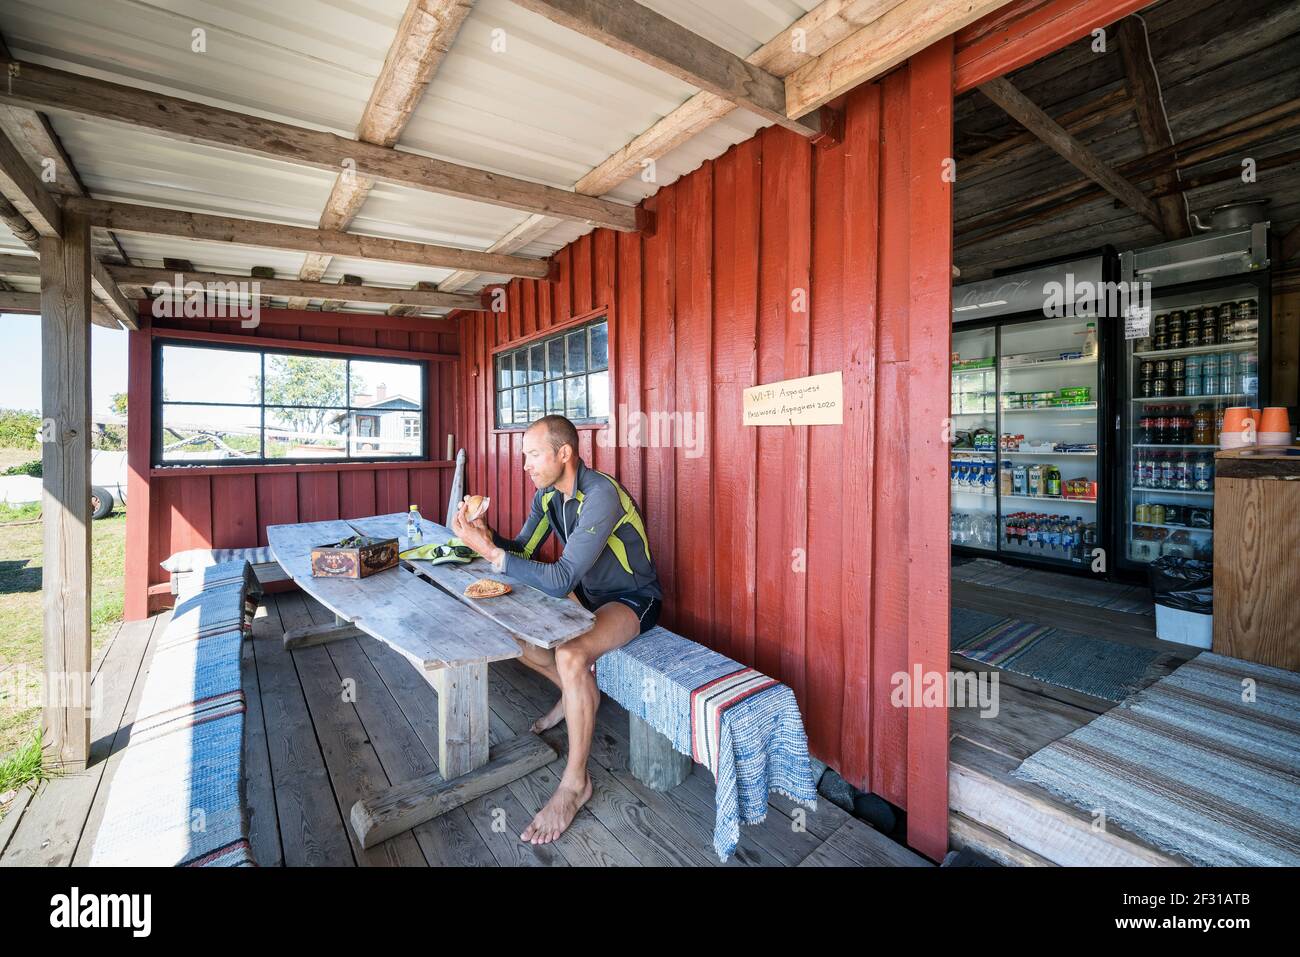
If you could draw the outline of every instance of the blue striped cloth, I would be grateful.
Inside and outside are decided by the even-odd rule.
[[[714,849],[725,863],[739,843],[739,823],[760,824],[766,817],[770,792],[775,791],[815,810],[817,795],[804,728],[793,691],[781,683],[734,704],[723,716],[715,797]],[[675,750],[688,756],[692,754],[691,691],[743,667],[727,657],[660,627],[656,627],[627,645],[599,657],[596,666],[598,687],[670,740]]]

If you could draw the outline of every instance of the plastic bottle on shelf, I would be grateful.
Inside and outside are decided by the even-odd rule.
[[[1095,325],[1092,321],[1086,324],[1082,354],[1086,358],[1095,358],[1097,355],[1097,339]]]

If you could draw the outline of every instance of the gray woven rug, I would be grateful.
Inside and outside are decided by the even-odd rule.
[[[1205,652],[1111,711],[1027,758],[1013,775],[1039,785],[1086,812],[1104,811],[1106,818],[1167,852],[1199,865],[1300,865],[1300,674]]]
[[[1158,651],[1096,636],[1080,634],[954,606],[951,611],[951,649],[955,654],[1040,681],[1117,703],[1122,701],[1139,688],[1148,670],[1161,655]]]
[[[1011,565],[991,559],[977,558],[961,564],[952,563],[951,579],[964,582],[1129,613],[1155,615],[1150,589],[1146,587],[1094,580],[1063,573]]]

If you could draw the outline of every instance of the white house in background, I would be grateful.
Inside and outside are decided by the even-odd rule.
[[[358,392],[353,395],[353,409],[333,419],[342,426],[347,418],[345,432],[352,438],[352,455],[417,455],[422,451],[421,407],[418,401],[400,393],[389,394],[385,383],[379,383],[372,393]]]

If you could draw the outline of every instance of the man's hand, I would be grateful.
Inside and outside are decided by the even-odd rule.
[[[452,530],[467,546],[486,559],[494,564],[498,564],[504,551],[495,545],[492,532],[482,517],[471,522],[467,520],[466,498],[459,505],[452,521]]]

